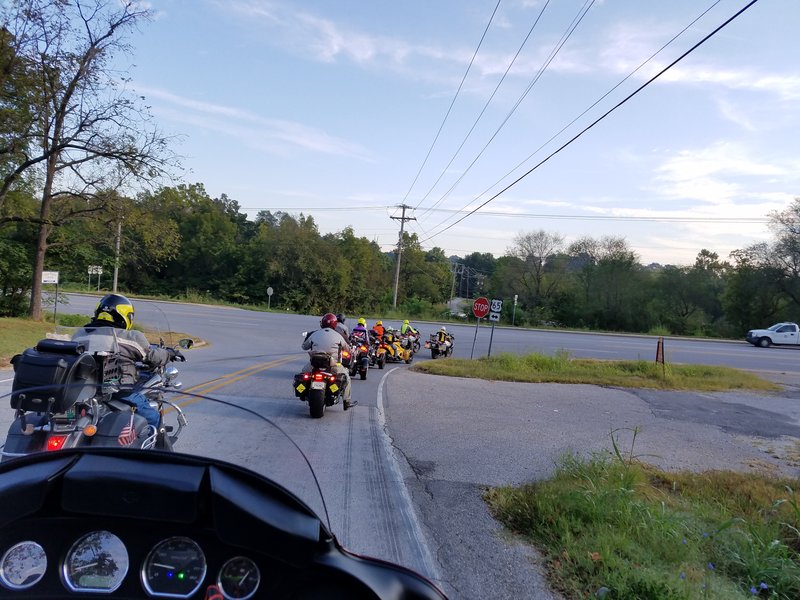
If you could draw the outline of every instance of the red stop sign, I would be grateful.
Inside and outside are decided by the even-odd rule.
[[[484,297],[479,297],[474,301],[472,309],[474,316],[478,318],[484,318],[489,312],[489,308],[490,308],[488,299]]]

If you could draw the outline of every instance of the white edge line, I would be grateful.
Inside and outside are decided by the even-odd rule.
[[[13,378],[9,379],[6,379],[0,380],[0,383],[4,383],[13,381]]]
[[[409,493],[403,478],[392,442],[388,434],[383,403],[383,390],[386,379],[397,367],[384,374],[380,381],[377,391],[377,405],[379,425],[382,433],[381,437],[386,455],[394,478],[398,481],[401,499],[405,505],[400,507],[412,526],[412,536],[416,541],[421,553],[421,560],[427,572],[425,576],[436,581],[442,581],[431,555],[425,537],[421,528]]]

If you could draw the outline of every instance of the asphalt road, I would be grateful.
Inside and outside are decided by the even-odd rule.
[[[800,473],[800,390],[794,368],[800,356],[795,349],[757,349],[747,344],[667,339],[667,360],[736,366],[760,370],[788,383],[781,394],[692,394],[547,384],[515,384],[436,377],[408,372],[405,365],[370,370],[367,381],[353,381],[353,396],[360,404],[348,413],[336,405],[320,420],[309,419],[307,406],[293,397],[290,381],[306,360],[299,348],[302,331],[318,327],[316,318],[213,307],[137,301],[137,322],[203,337],[209,345],[187,352],[188,362],[179,366],[186,387],[246,406],[278,422],[303,449],[319,478],[334,531],[348,548],[412,567],[438,581],[451,598],[552,597],[542,577],[536,553],[505,534],[489,514],[480,494],[488,486],[515,484],[549,476],[563,452],[588,453],[610,449],[610,433],[616,430],[623,447],[632,447],[631,429],[640,430],[631,452],[666,468],[724,468],[769,470],[797,477]],[[269,455],[253,422],[207,401],[194,399],[183,404],[190,422],[176,449],[218,456],[261,471],[279,462]],[[568,351],[574,356],[598,356],[610,358],[648,358],[655,355],[655,338],[644,336],[607,336],[496,328],[491,352]],[[456,335],[456,356],[470,357],[475,326],[448,326]],[[72,296],[69,311],[88,314],[97,300]],[[490,328],[479,328],[474,353],[477,357],[488,352]],[[7,426],[10,411],[0,415],[0,428]],[[422,324],[423,335],[434,331],[437,326]],[[0,394],[11,384],[0,382]]]

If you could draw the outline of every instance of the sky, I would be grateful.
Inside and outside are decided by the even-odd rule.
[[[798,0],[760,0],[604,118],[605,114],[748,4],[749,0],[410,0],[396,2],[337,0],[149,0],[155,17],[129,37],[133,50],[124,56],[135,91],[144,96],[162,132],[179,137],[173,148],[184,160],[183,182],[203,184],[210,195],[232,197],[252,219],[261,209],[313,216],[322,234],[350,228],[389,251],[397,242],[402,204],[408,205],[406,230],[417,234],[424,248],[441,247],[447,256],[483,252],[504,256],[518,234],[542,230],[563,236],[566,244],[583,237],[622,236],[643,263],[690,265],[702,248],[727,259],[730,252],[771,238],[767,217],[800,197],[800,8]]]

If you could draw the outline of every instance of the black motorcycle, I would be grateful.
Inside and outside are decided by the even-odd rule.
[[[108,352],[87,352],[82,342],[52,339],[45,339],[12,358],[14,377],[10,404],[15,413],[2,450],[2,460],[42,451],[53,451],[86,446],[103,446],[171,450],[187,422],[182,410],[163,397],[163,389],[180,389],[181,385],[176,379],[178,371],[173,365],[148,370],[140,364],[140,380],[133,386],[120,386],[119,381],[121,372],[117,356]],[[159,427],[153,427],[124,400],[125,395],[135,390],[143,393],[161,416]],[[162,407],[171,405],[177,413],[177,429],[164,423]]]
[[[305,372],[294,375],[293,387],[296,398],[308,402],[311,418],[321,418],[324,414],[325,408],[338,403],[344,386],[345,375],[334,373],[332,369],[332,358],[328,353],[316,352],[310,355],[311,372]]]
[[[394,563],[348,552],[334,534],[316,474],[297,444],[272,422],[255,411],[230,402],[183,392],[197,401],[219,403],[245,426],[240,435],[255,441],[263,459],[249,469],[214,457],[110,447],[81,447],[14,458],[0,464],[0,504],[4,509],[0,527],[0,596],[20,598],[180,598],[241,599],[260,598],[398,600],[447,600],[444,594],[428,578]],[[228,444],[211,445],[224,455]],[[69,397],[70,387],[60,395]]]
[[[351,339],[351,358],[349,370],[350,376],[353,377],[358,373],[361,380],[367,379],[367,373],[371,362],[370,355],[370,347],[367,341],[355,338],[357,339]]]

